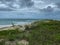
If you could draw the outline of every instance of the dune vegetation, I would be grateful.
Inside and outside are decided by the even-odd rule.
[[[25,26],[25,30],[24,31],[17,29],[12,30],[8,30],[0,31],[0,45],[10,45],[5,43],[8,42],[8,44],[10,40],[10,43],[14,42],[15,44],[16,45],[24,45],[24,44],[17,43],[20,42],[18,41],[24,40],[28,42],[29,43],[25,45],[59,45],[60,45],[60,21],[54,20],[44,20],[40,21],[37,21],[30,24],[32,25],[29,25]],[[13,45],[13,44],[12,43],[12,45]]]

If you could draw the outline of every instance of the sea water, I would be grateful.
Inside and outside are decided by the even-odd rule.
[[[36,19],[0,19],[0,25],[7,25],[18,24],[30,23],[34,21],[36,21]]]
[[[59,14],[60,12],[54,13],[42,13],[38,12],[40,13],[36,12],[7,12],[3,11],[5,12],[0,12],[0,25],[11,25],[12,23],[16,24],[20,24],[29,23],[34,21],[43,19],[47,19],[60,20],[60,15]]]

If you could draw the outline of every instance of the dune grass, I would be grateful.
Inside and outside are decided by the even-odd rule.
[[[14,30],[10,30],[0,31],[0,39],[3,39],[11,41],[20,40],[24,39],[25,40],[29,41],[29,45],[60,45],[60,21],[52,20],[45,20],[41,21],[38,21],[31,24],[32,25],[30,29],[23,31],[19,31],[18,29]]]
[[[55,21],[51,20],[46,20],[48,21],[41,21],[43,22],[39,21],[34,23],[37,24],[35,28],[32,28],[31,34],[30,37],[30,45],[60,45],[60,21],[53,20]],[[34,25],[34,24],[33,23],[33,25]]]

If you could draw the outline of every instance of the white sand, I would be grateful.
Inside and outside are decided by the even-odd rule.
[[[31,24],[31,22],[19,22],[17,23],[13,25],[24,25]],[[0,25],[0,28],[4,27],[8,27],[12,26],[12,24],[10,25]]]
[[[23,29],[25,25],[28,25],[32,23],[30,22],[20,22],[16,24],[15,25],[14,23],[15,27],[10,27],[13,25],[0,25],[0,31],[4,30],[13,29],[17,28],[19,26],[17,25],[23,26]],[[16,28],[16,26],[17,26],[17,27]]]
[[[11,25],[0,25],[0,28],[9,27],[13,25]]]

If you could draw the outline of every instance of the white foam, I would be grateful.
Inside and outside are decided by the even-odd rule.
[[[31,22],[17,22],[17,23],[13,25],[24,25],[31,24]],[[11,25],[13,24],[9,25],[0,25],[0,28],[7,27],[13,26]]]
[[[13,26],[11,25],[0,25],[0,28],[7,27]]]

